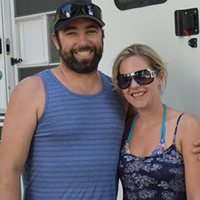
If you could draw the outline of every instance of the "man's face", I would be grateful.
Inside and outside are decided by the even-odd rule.
[[[97,23],[92,20],[84,18],[79,18],[81,19],[76,19],[69,23],[60,30],[59,33],[58,44],[59,42],[59,52],[61,59],[66,66],[73,71],[82,74],[90,73],[97,69],[100,60],[102,56],[103,50],[103,39],[102,30]]]

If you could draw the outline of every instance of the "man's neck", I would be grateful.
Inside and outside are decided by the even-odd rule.
[[[78,94],[89,95],[95,94],[99,92],[102,88],[102,81],[101,76],[97,70],[94,71],[94,72],[86,74],[80,74],[70,70],[70,69],[63,68],[62,66],[59,66],[51,70],[53,73],[61,83],[71,91]]]

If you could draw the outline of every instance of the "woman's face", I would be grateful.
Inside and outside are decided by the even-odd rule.
[[[136,109],[141,109],[152,104],[157,104],[159,100],[160,101],[161,101],[160,92],[160,88],[163,82],[163,77],[162,73],[159,73],[159,75],[155,77],[151,83],[145,85],[141,85],[136,82],[133,78],[129,87],[125,89],[122,89],[122,93],[129,103],[133,105]],[[120,65],[119,70],[119,74],[127,74],[134,73],[138,71],[146,69],[150,69],[153,70],[153,69],[142,56],[134,55],[123,60]]]

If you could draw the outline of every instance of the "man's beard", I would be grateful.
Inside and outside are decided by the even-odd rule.
[[[59,54],[66,66],[67,67],[73,71],[80,74],[86,74],[90,73],[94,71],[98,68],[98,64],[101,59],[103,51],[103,48],[100,48],[97,52],[97,50],[98,49],[89,47],[81,48],[75,51],[88,51],[93,50],[94,52],[94,56],[92,60],[90,61],[86,60],[80,61],[82,62],[77,61],[73,54],[74,50],[70,51],[69,53],[65,51],[62,50],[62,47],[60,43],[60,47]]]

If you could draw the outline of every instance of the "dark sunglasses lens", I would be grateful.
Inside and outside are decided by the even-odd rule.
[[[76,14],[77,10],[78,10],[78,6],[76,5],[66,5],[62,10],[62,11],[63,16],[62,17],[66,18],[67,17],[68,18]]]
[[[118,85],[120,89],[125,89],[129,87],[131,82],[131,78],[120,77],[120,75],[117,80],[118,80]]]
[[[101,19],[101,12],[100,8],[97,7],[97,6],[90,4],[86,5],[85,5],[81,7],[82,12],[85,14],[86,14],[97,17],[97,18]]]
[[[76,11],[77,11],[78,7],[77,5],[65,5],[64,7],[60,8],[57,12],[56,19],[57,21],[64,18],[69,18],[74,15],[75,15]]]
[[[92,15],[98,18],[99,19],[103,18],[102,17],[101,9],[98,7],[94,5],[91,5],[91,9],[93,13]],[[88,12],[88,14],[89,14],[89,13]]]
[[[146,85],[151,83],[154,79],[153,77],[152,79],[150,72],[147,70],[141,70],[143,71],[136,72],[134,79],[138,84],[142,85]]]
[[[134,79],[137,83],[141,85],[145,85],[150,84],[153,80],[155,78],[147,77],[138,76],[134,77]]]

